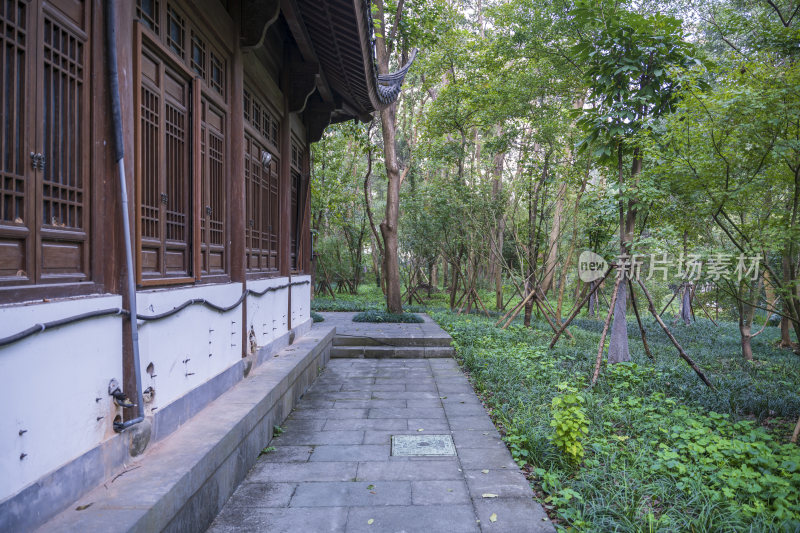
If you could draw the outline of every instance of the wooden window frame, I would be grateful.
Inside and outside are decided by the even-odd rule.
[[[140,211],[141,179],[136,179],[136,276],[138,286],[149,287],[230,282],[232,265],[231,200],[231,127],[232,123],[230,101],[232,52],[207,36],[203,20],[196,16],[189,17],[182,2],[159,0],[156,20],[161,31],[156,33],[146,24],[138,19],[134,21],[134,75],[136,88],[134,92],[135,140],[135,175],[140,177],[142,164],[141,141],[141,58],[143,43],[153,53],[188,80],[191,106],[189,113],[190,132],[187,141],[191,169],[189,182],[191,214],[189,218],[190,232],[190,258],[191,272],[189,276],[142,279],[141,215]],[[204,125],[202,113],[205,105],[217,108],[223,116],[222,170],[223,244],[223,257],[222,272],[203,273],[203,262],[210,240],[206,242],[207,229],[204,225],[204,193],[211,193],[204,189],[205,176],[203,162]],[[204,57],[203,74],[207,77],[213,72],[212,57],[222,66],[220,84],[204,79],[193,67],[193,42],[199,38],[203,45]],[[169,10],[181,18],[184,44],[182,53],[178,53],[170,46]]]
[[[137,284],[143,287],[151,287],[193,283],[196,277],[196,247],[199,241],[196,206],[197,189],[199,182],[196,175],[197,167],[194,129],[197,125],[196,110],[199,104],[199,93],[196,89],[197,81],[190,71],[180,62],[175,60],[174,56],[161,40],[150,35],[150,30],[143,23],[136,21],[134,35],[134,77],[135,81],[134,104],[135,127],[134,131],[135,145],[135,215],[136,227],[135,244],[137,257],[136,266]],[[189,87],[189,108],[187,113],[189,134],[186,144],[190,152],[188,156],[191,166],[187,185],[191,195],[188,203],[190,208],[187,225],[189,236],[186,245],[190,247],[188,264],[193,270],[190,275],[186,276],[143,279],[142,264],[142,223],[141,219],[142,173],[142,130],[141,123],[142,51],[145,46],[172,69],[185,77]],[[165,132],[159,132],[159,138],[163,136]]]
[[[275,249],[276,265],[274,269],[264,270],[251,270],[248,265],[248,255],[247,228],[242,238],[246,240],[244,246],[245,256],[245,271],[247,280],[269,279],[285,276],[281,271],[281,256],[283,252],[283,243],[280,229],[281,219],[281,200],[282,190],[285,185],[280,178],[281,174],[281,165],[288,164],[282,157],[279,132],[282,118],[269,98],[261,91],[255,89],[258,82],[252,76],[245,76],[242,98],[247,94],[250,98],[250,110],[246,104],[243,115],[244,142],[245,150],[240,156],[246,158],[247,143],[248,136],[260,144],[266,151],[270,153],[277,164],[277,194],[274,201],[277,214],[277,226],[274,231],[276,244]],[[253,107],[256,103],[261,109],[260,126],[256,126],[251,122],[256,119],[253,114]],[[271,116],[269,130],[264,128],[264,111]],[[249,199],[249,185],[245,179],[244,193],[246,205]],[[273,123],[277,123],[277,130],[273,129]],[[242,168],[247,168],[245,163]],[[249,221],[245,220],[245,226]]]
[[[20,131],[25,173],[25,225],[5,225],[5,234],[25,236],[27,243],[24,260],[26,277],[18,279],[6,277],[0,284],[0,304],[88,295],[105,292],[99,258],[103,241],[97,228],[103,212],[99,200],[103,195],[102,180],[95,179],[94,173],[96,165],[93,140],[98,130],[93,104],[98,86],[91,74],[95,62],[99,31],[92,17],[93,4],[87,0],[82,7],[82,14],[77,6],[58,6],[43,2],[27,2],[25,37],[25,84],[23,96],[32,94],[36,104],[29,105],[31,116],[25,115]],[[82,221],[80,241],[84,246],[81,256],[82,273],[47,276],[42,271],[42,236],[49,236],[54,243],[62,239],[75,243],[77,232],[42,222],[45,180],[42,169],[32,170],[28,152],[52,152],[59,148],[45,146],[43,108],[45,76],[45,19],[49,19],[56,25],[82,43],[83,49],[80,112],[83,119],[80,145],[78,149]],[[56,163],[45,156],[45,167],[49,168]]]
[[[304,265],[305,261],[301,249],[304,240],[305,212],[308,206],[304,205],[302,214],[299,212],[301,201],[300,195],[303,183],[308,180],[307,169],[309,161],[308,147],[293,132],[290,136],[290,163],[288,191],[289,197],[290,215],[295,219],[289,221],[290,232],[288,249],[289,257],[289,270],[292,275],[300,275],[305,273]],[[296,188],[295,209],[292,209],[292,187]],[[292,227],[296,224],[299,228],[295,227],[296,231],[292,235]],[[293,153],[295,149],[298,155],[296,161]],[[297,184],[293,183],[297,172]]]

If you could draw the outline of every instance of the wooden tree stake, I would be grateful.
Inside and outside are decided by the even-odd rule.
[[[700,368],[696,364],[685,352],[670,331],[656,311],[652,298],[641,280],[637,278],[638,283],[642,289],[647,300],[649,310],[671,341],[678,351],[680,355],[695,372],[706,385],[713,390],[716,391],[715,387],[711,383]]]
[[[630,290],[632,306],[635,314],[640,331],[644,349],[647,355],[651,361],[656,361],[651,353],[647,342],[645,330],[641,321],[637,306],[634,292],[632,283],[630,279],[628,279],[628,285]]]
[[[586,295],[578,305],[576,305],[570,316],[562,325],[550,343],[549,348],[552,349],[563,332],[577,315],[585,304],[595,291],[597,291],[600,285],[612,271],[613,267],[610,267],[604,275]]]
[[[600,370],[605,341],[612,315],[614,314],[614,308],[618,293],[620,283],[624,277],[624,273],[620,272],[615,283],[610,302],[609,311],[605,320],[599,344],[597,356],[590,386],[594,386],[598,378]]]

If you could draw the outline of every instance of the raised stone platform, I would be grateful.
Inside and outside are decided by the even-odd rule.
[[[443,330],[425,313],[417,313],[425,322],[412,324],[402,323],[365,323],[353,322],[354,312],[324,312],[319,314],[326,319],[321,325],[336,326],[336,332],[331,353],[331,358],[447,358],[452,357],[451,337]]]
[[[87,532],[114,532],[201,531],[205,529],[243,479],[273,435],[273,427],[285,419],[328,361],[334,332],[331,327],[317,327],[274,355],[270,355],[243,380],[212,402],[184,424],[172,435],[157,443],[99,486],[76,501],[66,510],[41,527],[40,531]]]

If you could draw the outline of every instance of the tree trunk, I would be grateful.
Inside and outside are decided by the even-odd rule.
[[[456,296],[458,288],[459,283],[459,277],[458,270],[454,262],[452,266],[451,276],[450,299],[450,308],[452,312],[455,308],[456,302]],[[457,260],[460,262],[460,256]]]
[[[626,314],[627,306],[627,292],[625,283],[621,285],[614,311],[614,319],[610,341],[608,359],[610,363],[622,362],[631,360],[628,342]],[[636,214],[635,199],[631,198],[627,204],[627,209],[625,209],[625,202],[620,200],[619,222],[620,226],[620,249],[621,255],[628,255],[633,238]],[[642,167],[642,162],[638,149],[634,149],[633,162],[631,170],[631,179],[635,181]],[[624,184],[622,147],[618,147],[618,160],[619,184],[621,190]]]
[[[595,318],[596,314],[597,298],[597,293],[594,289],[599,282],[595,280],[595,281],[590,282],[590,290],[594,291],[590,295],[588,303],[588,317]]]
[[[572,239],[571,237],[570,245],[564,267],[562,270],[559,285],[559,290],[557,308],[557,317],[560,321],[562,313],[562,309],[563,299],[566,287],[567,276],[578,240],[578,225],[577,221],[580,201],[585,190],[589,176],[589,167],[588,164],[586,170],[581,187],[576,196],[574,207]],[[577,286],[580,286],[580,280],[578,280]],[[577,294],[575,298],[577,301]]]
[[[800,297],[797,296],[797,289],[793,289],[795,275],[792,264],[793,260],[792,250],[793,246],[789,246],[789,249],[784,252],[782,259],[782,268],[783,282],[787,292],[782,295],[782,309],[784,314],[790,317],[800,320]],[[800,323],[796,323],[792,320],[784,318],[781,323],[782,334],[781,341],[781,346],[792,348],[791,336],[789,330],[791,325],[793,326],[798,343],[800,343]],[[785,337],[782,331],[786,330]]]
[[[780,345],[781,348],[791,348],[792,345],[790,332],[789,321],[787,317],[782,317],[780,323],[780,332],[781,336]]]
[[[753,359],[753,355],[751,343],[751,326],[750,322],[745,321],[743,317],[740,316],[739,321],[739,327],[741,338],[741,344],[742,354],[745,360],[752,361]]]
[[[609,352],[608,359],[609,363],[617,363],[631,360],[629,349],[626,317],[627,287],[627,283],[619,283],[616,300],[614,303],[614,318],[609,345]],[[616,350],[611,350],[611,346],[616,346]]]
[[[564,197],[566,193],[566,181],[562,181],[557,192],[553,218],[553,222],[548,241],[548,253],[545,261],[544,270],[544,275],[541,287],[542,294],[546,295],[550,288],[554,277],[558,254],[558,245],[561,231]]]
[[[491,277],[493,277],[495,283],[496,303],[497,310],[502,308],[503,303],[502,280],[502,268],[503,263],[502,259],[504,240],[505,219],[502,211],[498,211],[497,215],[495,229],[495,235],[492,243],[494,250],[491,256]],[[502,190],[502,176],[505,154],[501,152],[494,156],[493,163],[492,197],[496,200]],[[502,129],[498,125],[497,130],[498,135],[502,134]]]
[[[685,325],[690,325],[692,320],[691,311],[691,294],[692,286],[690,282],[684,283],[683,294],[681,301],[680,316],[683,321]]]
[[[396,102],[380,111],[384,154],[384,161],[387,179],[387,191],[385,219],[379,224],[384,245],[383,270],[386,284],[386,303],[388,312],[402,313],[398,250],[399,195],[401,179],[396,150],[396,109]],[[376,39],[376,57],[379,74],[388,74],[391,50],[387,48],[383,0],[377,0],[377,9],[382,32]],[[390,35],[395,35],[400,23],[400,16],[403,11],[399,11]],[[395,44],[390,42],[388,46]]]

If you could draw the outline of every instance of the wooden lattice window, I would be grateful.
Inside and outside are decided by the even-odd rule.
[[[185,23],[184,18],[180,16],[172,6],[169,6],[167,10],[167,19],[168,23],[167,28],[167,43],[170,49],[181,57],[184,55]]]
[[[193,32],[192,34],[191,53],[190,66],[201,78],[205,78],[206,74],[206,46],[204,41],[200,36]]]
[[[303,201],[301,197],[303,188],[302,186],[303,164],[304,161],[302,148],[294,140],[291,144],[290,198],[290,269],[296,271],[300,269],[301,265],[298,265],[298,250],[299,228],[302,228],[304,207],[301,205]]]
[[[138,145],[139,158],[137,187],[139,212],[140,281],[171,279],[184,282],[193,272],[192,251],[193,232],[192,215],[192,128],[191,113],[192,89],[191,78],[185,70],[165,59],[158,47],[144,39],[138,59],[140,83],[138,99],[139,116]]]
[[[88,12],[83,2],[56,0],[46,12],[39,4],[16,0],[7,0],[0,4],[0,285],[11,285],[86,281],[90,278],[89,210],[89,92],[85,82],[88,72],[89,49],[87,44]]]
[[[245,237],[246,265],[248,271],[253,273],[264,272],[277,272],[279,267],[278,258],[278,238],[279,220],[278,216],[279,172],[279,161],[254,135],[245,132],[245,141],[246,233]]]
[[[278,156],[277,133],[273,138],[270,125],[277,124],[276,115],[266,104],[266,100],[253,90],[246,88],[243,95],[245,126],[245,187],[246,203],[245,234],[246,267],[249,274],[277,273],[279,268],[279,231],[280,221],[279,202],[280,180],[280,163]]]
[[[137,0],[137,16],[142,23],[157,34],[159,33],[159,0]]]
[[[245,90],[243,96],[244,120],[267,141],[278,151],[280,147],[279,140],[279,123],[274,113],[258,98],[254,98],[248,90]]]
[[[226,211],[226,139],[226,118],[223,110],[203,98],[201,104],[201,201],[202,205],[200,214],[201,228],[201,271],[203,275],[222,274],[226,271],[225,223]]]
[[[226,70],[225,63],[217,54],[212,51],[210,54],[209,65],[209,69],[207,81],[209,87],[210,87],[223,97],[225,96],[225,74]]]
[[[152,5],[153,20],[139,28],[136,35],[139,43],[139,86],[137,147],[140,167],[137,185],[139,203],[140,283],[147,284],[197,281],[203,278],[216,281],[228,272],[227,231],[228,137],[227,68],[225,57],[207,37],[185,4],[177,0],[149,3],[139,0],[140,11]],[[162,33],[151,30],[161,27]]]

